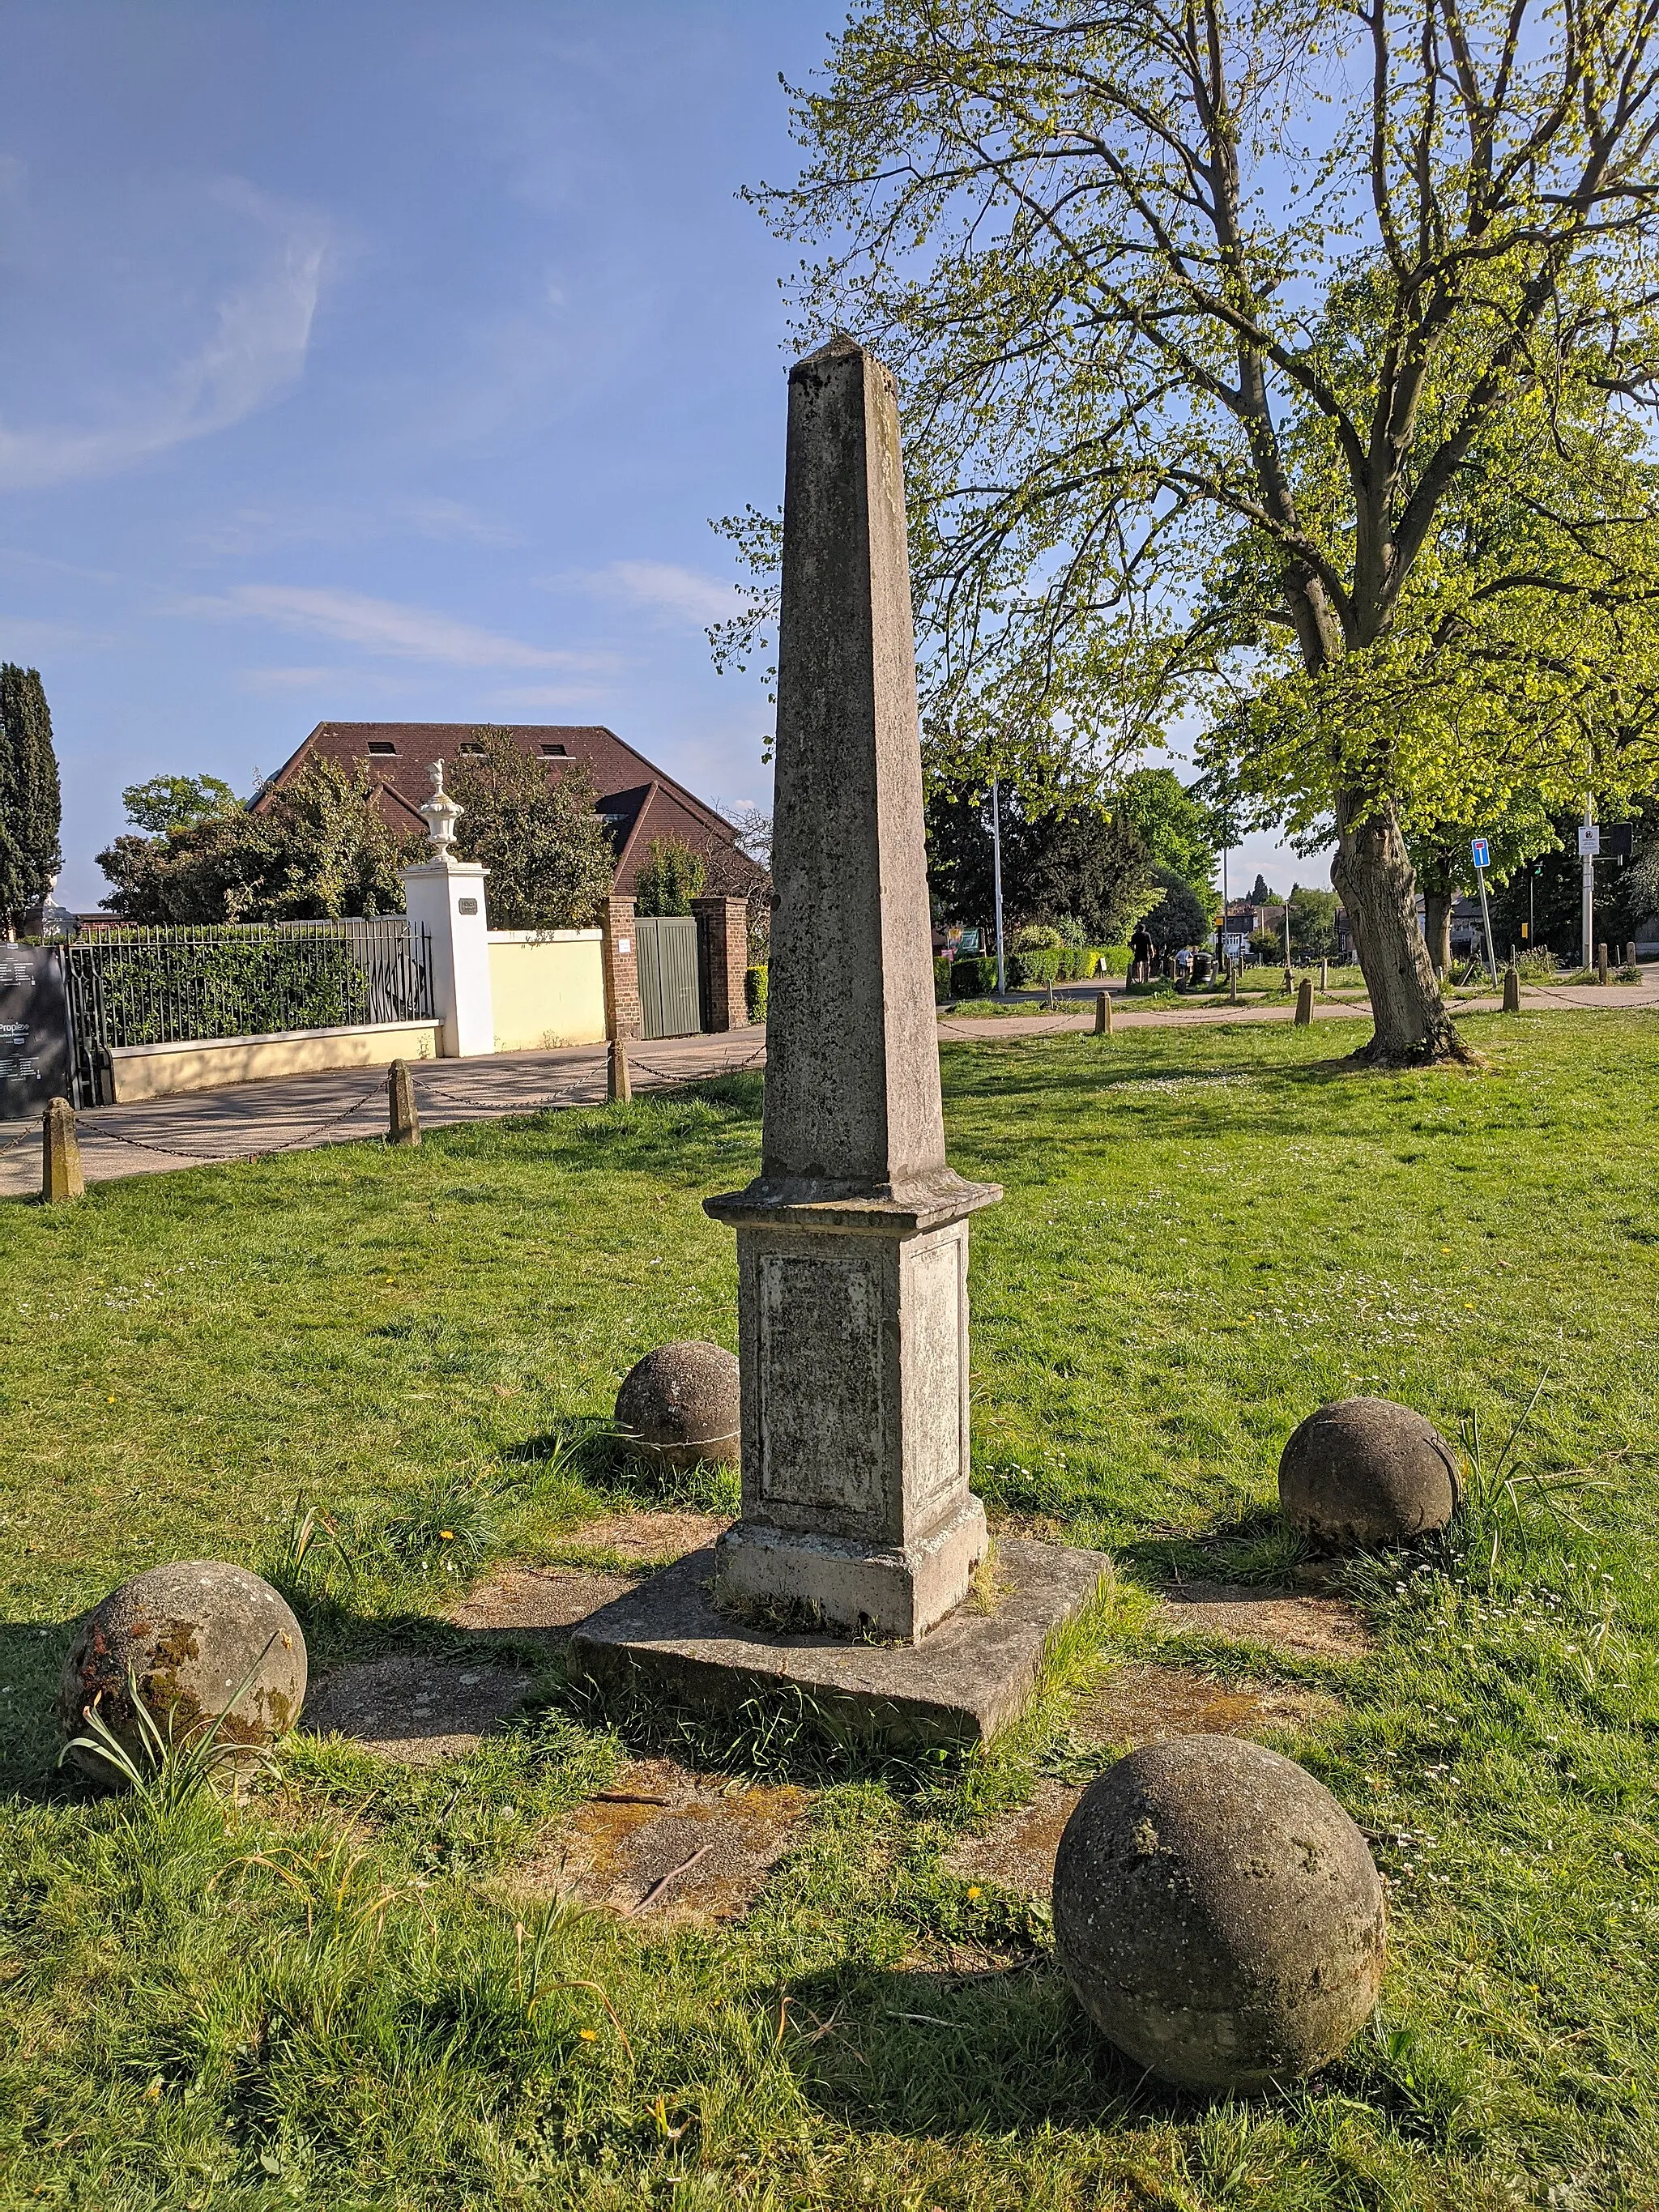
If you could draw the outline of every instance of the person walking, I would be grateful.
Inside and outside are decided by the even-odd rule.
[[[1155,950],[1153,943],[1143,923],[1138,925],[1130,940],[1132,957],[1132,981],[1141,982],[1151,981],[1151,965]]]

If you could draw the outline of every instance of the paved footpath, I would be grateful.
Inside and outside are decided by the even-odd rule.
[[[365,1068],[267,1080],[115,1107],[87,1109],[77,1116],[83,1169],[88,1182],[362,1139],[383,1133],[389,1115],[385,1068]],[[463,1060],[414,1060],[410,1063],[422,1127],[604,1102],[607,1085],[607,1051],[603,1045]],[[640,1093],[764,1063],[763,1035],[747,1029],[725,1034],[636,1043],[628,1054],[633,1086]],[[40,1125],[0,1123],[0,1196],[38,1192],[41,1182]]]
[[[384,1132],[387,1113],[385,1069],[362,1069],[271,1080],[84,1112],[78,1118],[83,1169],[90,1182],[365,1139]],[[465,1060],[410,1063],[423,1127],[601,1103],[606,1093],[606,1048],[595,1046]],[[726,1034],[636,1043],[628,1054],[634,1086],[641,1093],[764,1063],[764,1035],[747,1029]],[[940,1037],[980,1043],[1092,1029],[1095,985],[1058,992],[1063,1010],[984,1018],[958,1014],[939,1020]],[[1118,1030],[1290,1021],[1291,1004],[1146,1007],[1114,989],[1114,1023]],[[1659,1010],[1659,964],[1649,964],[1639,987],[1522,988],[1526,1010]],[[37,1193],[41,1177],[39,1125],[0,1123],[0,1197]],[[1364,1000],[1316,1000],[1315,1015],[1321,1021],[1369,1018]],[[1500,1001],[1491,996],[1458,1002],[1455,1012],[1496,1010]]]
[[[959,1013],[939,1019],[939,1036],[956,1041],[985,1042],[1006,1033],[1012,1037],[1092,1030],[1097,984],[1059,987],[1055,998],[1073,1003],[1051,1013],[1035,1002],[1030,1015]],[[1114,1031],[1140,1028],[1171,1028],[1291,1022],[1294,1014],[1294,1000],[1286,997],[1267,1004],[1206,1002],[1203,1004],[1152,1006],[1127,997],[1120,985],[1112,987]],[[1659,963],[1643,966],[1640,985],[1535,987],[1522,983],[1522,1011],[1659,1011]],[[1316,993],[1313,1012],[1316,1021],[1370,1018],[1370,1004],[1364,997],[1320,997]],[[1452,1002],[1454,1018],[1468,1012],[1499,1011],[1501,996],[1489,994]]]

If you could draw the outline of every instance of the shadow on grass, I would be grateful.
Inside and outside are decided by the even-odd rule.
[[[1092,2027],[1047,1954],[1036,1950],[986,1972],[881,1971],[854,1960],[789,1984],[785,1994],[799,2080],[807,2099],[846,2127],[912,2135],[1016,2134],[1056,2125],[1070,2129],[1190,2118],[1195,2101],[1162,2087],[1115,2051]]]
[[[797,2076],[808,2100],[846,2127],[928,2136],[1019,2136],[1044,2130],[1190,2124],[1207,2113],[1228,2112],[1243,2124],[1272,2127],[1275,2114],[1305,2115],[1310,2104],[1330,2099],[1349,2113],[1360,2107],[1408,2140],[1444,2149],[1470,2132],[1482,2065],[1480,2055],[1424,2027],[1385,2028],[1375,2016],[1334,2062],[1308,2080],[1237,2100],[1224,2094],[1185,2093],[1159,2081],[1113,2048],[1088,2019],[1046,1950],[1036,1950],[983,1972],[880,1971],[848,1960],[835,1970],[799,1978],[784,1992]]]
[[[672,1468],[641,1450],[615,1422],[601,1417],[569,1415],[556,1418],[547,1429],[507,1449],[500,1455],[509,1479],[503,1487],[525,1502],[554,1488],[574,1482],[604,1499],[623,1505],[644,1504],[714,1514],[736,1514],[739,1510],[739,1480],[735,1468],[702,1462],[690,1468]]]
[[[1200,1533],[1158,1532],[1121,1544],[1115,1553],[1121,1565],[1160,1582],[1196,1580],[1268,1588],[1291,1588],[1295,1571],[1309,1557],[1307,1542],[1271,1507],[1261,1507]]]

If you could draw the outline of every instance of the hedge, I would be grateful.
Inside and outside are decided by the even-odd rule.
[[[995,961],[992,957],[980,955],[958,957],[951,965],[951,994],[957,1000],[988,994],[994,990],[996,975]]]
[[[764,964],[747,968],[744,976],[744,997],[748,1019],[750,1024],[764,1024],[767,1015],[768,994],[768,967]]]

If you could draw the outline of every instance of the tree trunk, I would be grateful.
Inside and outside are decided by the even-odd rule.
[[[1455,894],[1449,890],[1440,891],[1426,890],[1425,895],[1425,912],[1424,932],[1431,965],[1437,977],[1443,977],[1450,969],[1450,925]]]
[[[1356,1056],[1380,1065],[1464,1060],[1469,1057],[1443,1003],[1422,931],[1417,922],[1413,871],[1393,805],[1356,823],[1346,802],[1338,798],[1339,850],[1331,876],[1348,916],[1373,1011],[1375,1035]]]

